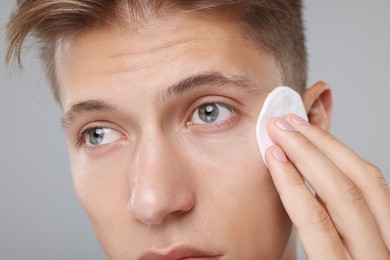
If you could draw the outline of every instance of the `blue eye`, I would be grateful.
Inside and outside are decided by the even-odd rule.
[[[223,104],[215,103],[208,103],[198,107],[194,112],[193,116],[192,114],[191,122],[195,124],[207,124],[214,123],[222,121],[227,120],[231,117],[233,113],[233,109]]]
[[[94,146],[102,145],[114,142],[120,139],[121,138],[121,134],[119,132],[109,128],[94,128],[87,130],[85,133],[85,142],[87,145]]]

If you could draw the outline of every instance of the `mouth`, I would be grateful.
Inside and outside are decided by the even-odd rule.
[[[218,260],[222,259],[222,254],[214,254],[195,249],[183,246],[180,247],[176,247],[171,249],[155,250],[151,250],[142,255],[137,260]]]

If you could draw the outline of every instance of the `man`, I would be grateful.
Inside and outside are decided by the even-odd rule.
[[[19,58],[20,49],[26,36],[32,32],[44,43],[43,58],[56,97],[64,112],[63,123],[66,130],[75,189],[94,226],[103,248],[110,259],[294,259],[294,234],[290,229],[295,225],[308,258],[319,259],[388,259],[390,243],[389,219],[390,215],[390,200],[389,191],[379,170],[357,156],[328,133],[332,104],[329,87],[322,81],[306,89],[306,63],[300,1],[61,1],[38,1],[23,1],[9,24],[9,56]],[[261,160],[254,135],[256,120],[267,94],[278,85],[288,85],[301,92],[309,118],[309,123],[294,115],[270,120],[268,127],[271,136],[277,144],[269,149],[266,156],[269,172]],[[317,192],[314,198],[303,182],[304,177]]]

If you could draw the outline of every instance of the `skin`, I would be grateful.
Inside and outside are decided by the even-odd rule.
[[[177,13],[153,18],[137,30],[109,27],[85,31],[62,43],[56,52],[56,65],[75,190],[91,220],[104,251],[110,259],[136,259],[148,250],[163,252],[177,246],[190,246],[225,259],[294,259],[294,248],[287,246],[293,221],[309,257],[329,259],[325,253],[353,256],[350,252],[362,243],[349,243],[348,227],[343,230],[341,242],[336,229],[343,225],[352,213],[341,212],[342,207],[352,199],[334,187],[329,195],[325,192],[332,182],[325,182],[330,178],[336,182],[337,176],[354,183],[345,172],[329,173],[329,169],[304,163],[312,159],[338,165],[329,154],[334,149],[341,151],[345,161],[353,160],[354,167],[371,168],[325,131],[329,126],[332,108],[330,91],[326,84],[320,82],[305,91],[303,97],[311,125],[294,125],[289,131],[281,130],[276,124],[280,119],[271,120],[269,127],[270,135],[278,145],[270,148],[267,154],[270,173],[262,162],[255,139],[255,124],[265,97],[274,87],[283,84],[281,73],[272,56],[256,48],[242,36],[241,28],[226,21]],[[390,237],[385,219],[390,219],[389,194],[385,184],[373,181],[372,185],[364,190],[364,200],[373,189],[380,190],[369,198],[380,197],[373,207],[360,208],[356,205],[354,213],[361,209],[364,213],[357,223],[362,224],[366,217],[370,220],[363,230],[368,238],[376,237],[371,244],[378,248],[378,256],[389,256],[384,241]],[[221,85],[211,84],[168,96],[165,91],[184,78],[215,71],[225,77],[240,76],[251,82],[252,87],[249,91],[232,83]],[[225,110],[219,122],[210,124],[199,122],[196,109],[204,103],[221,103],[234,110]],[[111,129],[105,144],[95,146],[88,144],[82,132],[90,128]],[[114,109],[74,109],[78,103],[96,99],[111,105]],[[300,173],[311,182],[322,200],[313,198],[302,184]],[[312,218],[318,216],[333,215],[330,205],[334,199],[340,204],[335,211],[335,223],[326,218]],[[323,152],[313,155],[312,141]],[[369,171],[355,170],[370,180]],[[285,158],[283,149],[300,172]],[[355,174],[363,184],[366,179]],[[365,246],[359,252],[368,253]],[[317,215],[321,208],[325,213]],[[326,174],[316,174],[320,170]]]

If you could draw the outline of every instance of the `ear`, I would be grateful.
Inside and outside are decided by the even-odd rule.
[[[317,82],[312,86],[304,91],[303,96],[303,100],[308,116],[309,122],[314,125],[316,125],[324,129],[328,130],[330,129],[330,125],[333,107],[333,103],[332,94],[330,87],[326,83],[322,82]]]

